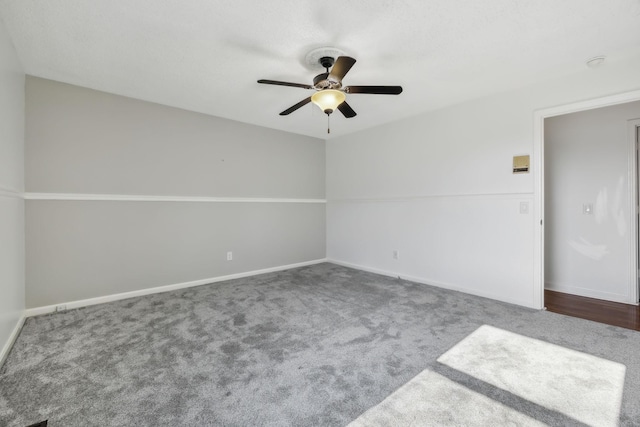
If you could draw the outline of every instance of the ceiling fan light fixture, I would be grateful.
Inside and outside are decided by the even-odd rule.
[[[311,101],[315,104],[326,114],[331,114],[341,103],[345,101],[346,97],[345,93],[338,90],[330,89],[326,89],[318,91],[313,95],[311,97]]]

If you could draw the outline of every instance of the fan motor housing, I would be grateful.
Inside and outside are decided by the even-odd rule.
[[[329,79],[329,73],[322,73],[314,77],[313,84],[315,88],[319,90],[328,89],[340,89],[342,86],[341,82],[335,81]]]

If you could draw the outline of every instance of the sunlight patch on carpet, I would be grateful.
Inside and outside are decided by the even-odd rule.
[[[370,409],[346,427],[431,426],[510,426],[537,427],[546,425],[530,417],[463,386],[435,372],[425,370],[394,392],[381,403]]]
[[[440,357],[438,362],[504,390],[536,404],[561,413],[576,420],[591,426],[618,426],[626,367],[621,364],[489,326],[483,325]]]

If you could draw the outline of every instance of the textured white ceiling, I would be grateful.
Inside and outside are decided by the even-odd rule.
[[[459,102],[584,69],[587,58],[605,54],[608,62],[640,53],[640,0],[270,0],[0,0],[0,11],[27,74],[286,131],[326,138],[326,116],[312,103],[283,118],[278,113],[310,95],[310,91],[296,88],[260,85],[255,81],[262,78],[311,84],[313,76],[323,70],[309,70],[303,61],[308,51],[323,46],[335,46],[358,60],[344,80],[345,85],[402,85],[405,91],[399,96],[348,94],[348,102],[359,114],[350,120],[337,113],[331,117],[332,137],[367,128]]]

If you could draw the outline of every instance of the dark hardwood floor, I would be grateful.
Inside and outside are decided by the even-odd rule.
[[[640,331],[640,308],[636,305],[631,305],[578,296],[547,290],[545,290],[545,305],[548,311],[607,324]]]

